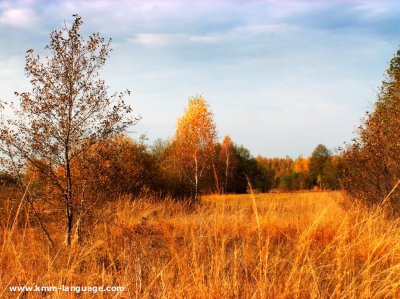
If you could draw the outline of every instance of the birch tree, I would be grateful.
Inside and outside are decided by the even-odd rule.
[[[220,161],[222,162],[223,174],[224,181],[223,184],[223,192],[225,193],[229,190],[228,187],[228,182],[230,182],[231,176],[232,178],[235,151],[234,153],[234,144],[232,140],[229,136],[225,136],[221,144],[220,155]]]
[[[178,121],[176,133],[173,141],[174,153],[174,160],[181,175],[192,187],[192,198],[195,203],[199,200],[199,193],[201,189],[202,179],[206,171],[210,169],[212,159],[214,154],[217,136],[216,129],[212,114],[207,103],[204,98],[200,96],[196,96],[189,99],[188,105],[182,117]]]
[[[16,117],[9,120],[2,130],[2,150],[16,161],[27,163],[50,180],[51,184],[58,189],[59,196],[65,210],[66,224],[66,243],[70,246],[75,213],[78,206],[72,173],[76,161],[92,146],[115,136],[123,131],[138,120],[131,116],[132,109],[129,105],[125,104],[123,99],[125,95],[129,95],[129,91],[122,92],[109,95],[107,83],[99,77],[99,71],[104,65],[111,51],[110,44],[111,40],[105,41],[97,32],[85,39],[78,32],[83,23],[80,16],[74,14],[75,20],[69,29],[66,24],[62,29],[51,32],[49,45],[45,47],[50,55],[42,58],[31,49],[26,52],[26,59],[25,72],[32,86],[31,92],[16,93],[20,100],[19,106],[15,107]]]

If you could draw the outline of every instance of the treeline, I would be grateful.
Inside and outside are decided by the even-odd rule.
[[[130,194],[137,196],[150,192],[165,196],[172,196],[176,198],[189,198],[194,194],[193,186],[187,178],[180,173],[176,165],[173,140],[158,139],[151,147],[145,143],[145,136],[136,140],[125,135],[119,135],[114,138],[93,146],[84,156],[74,163],[72,176],[74,183],[74,194],[78,196],[92,197],[115,198],[122,194]],[[313,190],[332,190],[341,188],[341,176],[343,172],[343,162],[340,156],[332,156],[329,150],[323,145],[318,145],[310,157],[304,158],[300,156],[294,160],[289,157],[283,158],[268,158],[260,156],[255,157],[251,155],[250,151],[242,145],[235,144],[229,136],[225,136],[221,143],[216,143],[214,152],[204,170],[204,175],[199,183],[199,193],[217,193],[221,194],[232,193],[247,193],[249,189],[249,182],[255,192]],[[59,191],[53,185],[49,178],[28,162],[24,176],[24,180],[30,183],[30,188],[38,195],[45,197],[54,197]],[[12,185],[18,181],[9,176],[3,175],[2,180],[3,184]],[[64,169],[59,168],[59,175],[63,177]]]
[[[311,190],[332,190],[341,189],[342,180],[344,168],[344,161],[340,155],[332,155],[331,151],[326,146],[319,144],[309,157],[304,158],[300,156],[294,160],[289,157],[283,158],[265,158],[260,156],[255,160],[260,164],[263,171],[269,178],[271,189],[286,191]]]

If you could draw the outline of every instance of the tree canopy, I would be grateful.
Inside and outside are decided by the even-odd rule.
[[[217,137],[216,126],[213,119],[213,115],[209,108],[208,104],[202,96],[197,96],[189,99],[188,104],[183,116],[178,120],[176,133],[173,140],[173,144],[174,160],[179,171],[183,178],[189,182],[192,187],[192,197],[194,201],[198,201],[199,193],[202,185],[201,181],[205,172],[211,165],[212,158],[214,154]]]

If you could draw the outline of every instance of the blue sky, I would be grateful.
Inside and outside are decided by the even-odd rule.
[[[52,1],[38,0],[16,1],[0,0],[0,99],[14,101],[14,91],[30,91],[30,85],[24,74],[24,58],[26,50],[32,48],[42,55],[46,55],[44,48],[48,43],[50,32],[72,22],[72,14],[77,13],[84,19],[83,34],[98,32],[105,38],[113,37],[113,51],[102,73],[111,91],[130,89],[134,94],[127,100],[142,119],[134,128],[133,138],[146,134],[150,143],[159,137],[164,138],[174,136],[177,117],[181,117],[189,97],[201,94],[206,98],[213,112],[220,138],[227,134],[236,142],[249,148],[252,154],[273,157],[309,155],[318,143],[322,143],[333,149],[352,139],[354,132],[366,110],[372,107],[389,61],[398,48],[400,41],[400,4],[396,1],[283,1],[274,0],[244,1],[158,1],[154,0],[144,1]]]

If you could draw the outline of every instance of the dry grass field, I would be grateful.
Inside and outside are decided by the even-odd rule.
[[[49,247],[41,232],[28,222],[21,226],[11,219],[3,221],[0,238],[0,298],[353,298],[387,298],[400,297],[400,229],[398,220],[386,219],[380,211],[366,211],[361,206],[353,205],[341,192],[312,192],[308,193],[204,196],[200,205],[194,208],[169,200],[159,201],[149,198],[133,201],[128,198],[121,198],[106,209],[89,237],[81,245],[73,244],[70,248],[62,244],[63,233],[54,226],[51,230],[57,245],[53,248]],[[123,292],[43,292],[10,292],[10,286],[36,286],[126,286]]]

